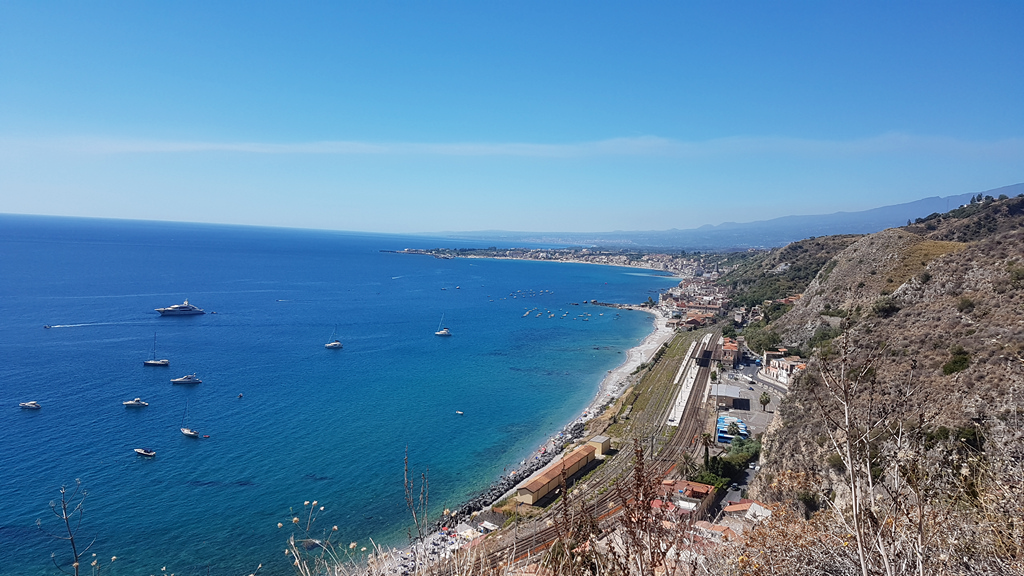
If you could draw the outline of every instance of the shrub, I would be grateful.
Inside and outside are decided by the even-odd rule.
[[[838,453],[833,452],[827,457],[826,462],[828,466],[834,470],[839,473],[844,473],[846,470],[846,466],[842,456]]]
[[[884,297],[874,302],[872,306],[872,310],[875,315],[882,318],[887,318],[892,316],[899,312],[900,308],[891,297]]]
[[[970,364],[970,355],[961,345],[956,345],[951,348],[951,356],[950,360],[943,364],[942,369],[944,375],[948,375],[965,370]]]
[[[956,306],[958,311],[962,313],[968,313],[972,311],[975,307],[975,302],[970,298],[966,296],[961,296]]]

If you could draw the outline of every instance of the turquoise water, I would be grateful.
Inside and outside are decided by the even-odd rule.
[[[404,453],[417,472],[428,469],[432,507],[456,507],[522,459],[587,406],[604,375],[652,330],[650,315],[569,304],[587,299],[640,303],[675,281],[630,269],[556,263],[432,258],[379,252],[392,249],[460,245],[439,239],[222,226],[0,216],[0,409],[7,430],[0,440],[0,574],[50,574],[50,554],[67,550],[36,527],[59,528],[46,503],[58,497],[58,487],[79,478],[88,492],[80,539],[97,539],[92,549],[102,558],[118,555],[110,574],[151,574],[241,574],[263,564],[262,574],[291,574],[283,550],[290,531],[276,528],[308,499],[324,505],[318,526],[338,525],[341,542],[403,544],[409,523],[402,490]],[[161,318],[154,310],[186,299],[214,315]],[[188,439],[178,432],[187,402],[191,426],[210,438]],[[170,368],[143,367],[156,333],[157,357],[170,359]],[[204,382],[193,387],[172,386],[168,379],[195,372]],[[150,403],[148,408],[126,410],[120,402],[139,396]],[[434,337],[442,312],[453,337]],[[134,447],[154,448],[158,455],[150,461],[134,455]],[[336,327],[344,349],[324,349]],[[42,411],[20,410],[18,402],[39,400]]]

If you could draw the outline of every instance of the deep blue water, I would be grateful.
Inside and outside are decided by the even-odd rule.
[[[402,544],[409,523],[402,490],[404,451],[417,473],[428,468],[432,508],[455,507],[517,463],[586,407],[604,376],[652,329],[650,315],[570,304],[584,299],[639,303],[674,281],[629,269],[557,263],[434,258],[384,253],[379,250],[459,245],[438,239],[277,229],[0,215],[0,414],[6,431],[0,437],[0,574],[53,574],[50,553],[66,554],[66,547],[35,527],[60,528],[47,507],[62,485],[80,479],[88,492],[79,540],[92,540],[99,558],[119,557],[109,574],[169,573],[226,575],[251,572],[261,562],[264,574],[291,574],[284,551],[293,510],[314,499],[325,507],[317,526],[339,525],[341,542]],[[185,300],[216,314],[162,318],[153,310]],[[194,440],[179,433],[187,402],[191,425],[210,438]],[[158,357],[170,359],[170,368],[143,367],[156,335]],[[168,380],[195,371],[204,382],[193,387],[173,386]],[[120,402],[139,396],[150,403],[148,408],[126,410]],[[151,461],[134,455],[133,447],[152,447],[158,454]],[[434,337],[442,312],[453,337]],[[336,326],[344,349],[324,349]],[[42,411],[20,410],[19,401],[39,400]],[[589,321],[572,320],[589,311]]]

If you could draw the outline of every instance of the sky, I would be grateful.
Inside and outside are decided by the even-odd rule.
[[[865,209],[930,197],[984,191],[1024,180],[1024,2],[865,1],[481,2],[39,2],[0,0],[0,213],[166,220],[399,233],[486,230],[583,232],[666,229]]]

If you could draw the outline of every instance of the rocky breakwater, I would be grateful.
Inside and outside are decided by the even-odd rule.
[[[556,459],[562,451],[562,447],[578,440],[584,436],[585,426],[583,419],[578,419],[563,428],[561,432],[551,438],[541,449],[529,459],[523,461],[518,468],[498,478],[486,489],[472,498],[435,525],[435,530],[444,527],[453,528],[463,520],[492,504],[505,495],[521,482]]]

